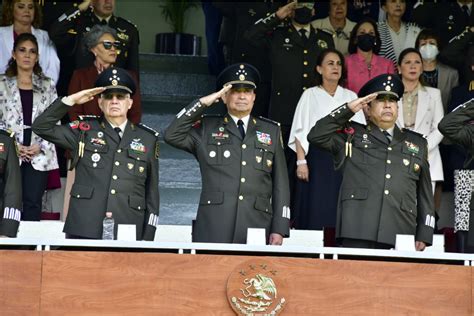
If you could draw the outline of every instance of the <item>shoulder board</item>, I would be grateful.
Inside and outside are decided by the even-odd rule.
[[[134,28],[138,28],[136,27],[138,26],[129,20],[125,19],[121,17],[114,16],[116,20],[124,23],[134,27]]]
[[[15,132],[3,129],[0,128],[0,134],[6,135],[7,136],[13,138],[15,134]]]
[[[275,125],[279,126],[282,125],[278,122],[272,120],[268,118],[261,116],[258,117],[258,118],[263,121],[274,124]]]
[[[424,135],[409,129],[403,128],[402,127],[402,131],[422,138],[425,139],[425,136]]]
[[[358,127],[365,128],[368,126],[354,121],[350,121],[350,124],[354,126],[354,127]]]
[[[160,136],[159,135],[159,132],[158,132],[154,129],[144,124],[140,123],[138,123],[137,126],[149,132],[155,136],[156,137]]]
[[[78,118],[79,121],[92,120],[96,120],[101,118],[101,116],[91,115],[79,115]]]
[[[316,33],[320,32],[321,33],[325,34],[331,37],[333,37],[333,33],[328,30],[319,28],[316,28]]]

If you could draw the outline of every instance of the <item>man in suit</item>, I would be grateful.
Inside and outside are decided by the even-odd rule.
[[[97,88],[83,90],[57,100],[35,120],[32,127],[34,132],[49,141],[70,150],[73,157],[72,168],[76,168],[75,181],[71,190],[71,198],[64,230],[69,238],[88,238],[97,239],[102,237],[102,221],[107,211],[112,212],[115,220],[115,234],[119,224],[132,224],[136,226],[136,239],[153,240],[158,222],[159,203],[158,180],[158,133],[141,124],[136,125],[127,120],[127,113],[133,102],[130,96],[135,92],[135,83],[125,69],[109,67],[99,75],[95,85]],[[68,112],[71,106],[91,101],[96,94],[101,94],[98,101],[104,117],[86,117],[66,125],[56,125],[57,121]]]
[[[259,77],[258,71],[251,65],[242,63],[229,66],[220,74],[217,80],[221,90],[193,102],[179,112],[168,128],[165,134],[165,141],[171,145],[192,153],[199,161],[202,177],[202,191],[196,220],[193,230],[193,242],[246,243],[248,228],[265,228],[268,244],[281,245],[284,237],[289,236],[289,220],[290,216],[288,180],[280,128],[279,124],[264,118],[257,118],[250,115],[255,99],[255,92]],[[217,102],[221,97],[229,112],[224,116],[204,116],[200,119],[205,109]]]
[[[16,148],[14,133],[12,133],[0,128],[0,203],[1,211],[3,214],[0,219],[0,237],[16,237],[21,217],[22,199],[21,173]]]
[[[343,105],[316,123],[308,135],[308,142],[333,153],[335,165],[343,171],[343,180],[341,186],[337,216],[336,236],[344,247],[371,248],[387,249],[394,246],[397,233],[415,235],[415,248],[419,251],[424,250],[425,246],[431,244],[435,222],[429,165],[427,158],[427,142],[422,135],[403,129],[399,129],[395,123],[398,115],[397,101],[403,94],[403,84],[397,76],[389,75],[381,75],[372,79],[363,86],[359,94],[360,98]],[[364,125],[349,121],[357,111],[364,108],[370,122]]]

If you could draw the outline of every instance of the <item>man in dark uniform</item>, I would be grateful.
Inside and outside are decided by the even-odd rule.
[[[71,151],[73,158],[72,168],[76,168],[75,181],[71,190],[71,197],[68,214],[64,229],[68,237],[102,238],[102,222],[106,212],[112,212],[115,220],[115,234],[118,224],[136,224],[136,239],[153,240],[158,222],[159,203],[158,180],[158,133],[140,124],[136,125],[127,120],[127,113],[133,102],[130,97],[135,91],[135,83],[126,70],[110,67],[100,74],[96,82],[96,88],[84,90],[55,101],[48,109],[35,120],[32,127],[34,132],[45,139]],[[81,104],[91,100],[100,93],[99,106],[104,114],[102,118],[90,117],[64,125],[55,124],[75,104]]]
[[[441,3],[426,2],[416,7],[413,13],[413,21],[423,28],[431,28],[440,36],[443,46],[447,45],[450,40],[457,36],[467,28],[465,27],[474,26],[474,14],[472,14],[472,0],[461,0],[457,1],[448,1]]]
[[[466,230],[460,229],[456,232],[457,236],[458,251],[463,252],[474,252],[474,189],[474,98],[469,101],[462,104],[442,119],[438,126],[441,133],[455,144],[461,145],[466,153],[466,159],[462,168],[458,168],[457,173],[456,190],[455,198],[456,216],[459,212],[463,217],[468,219]],[[461,223],[464,220],[460,219]]]
[[[394,246],[397,233],[415,235],[415,247],[419,252],[432,243],[435,220],[429,164],[427,158],[427,140],[421,135],[405,129],[400,130],[395,123],[398,116],[397,102],[404,92],[403,84],[398,76],[381,75],[372,79],[363,86],[359,94],[360,98],[341,106],[316,123],[308,135],[308,142],[332,153],[334,157],[335,166],[343,171],[343,178],[340,191],[336,226],[336,236],[344,247],[373,248],[390,248]],[[363,108],[369,120],[368,126],[349,121],[353,114]]]
[[[268,52],[260,47],[253,45],[253,43],[244,37],[245,31],[251,27],[259,20],[268,16],[277,10],[280,6],[282,1],[262,0],[251,2],[242,2],[237,5],[233,2],[221,1],[216,1],[214,5],[219,9],[227,20],[223,20],[223,23],[227,23],[232,24],[232,32],[228,32],[228,38],[224,39],[229,56],[230,64],[239,63],[248,63],[256,67],[259,71],[261,77],[255,103],[251,115],[267,117],[269,103],[271,83],[271,67]]]
[[[279,124],[264,118],[257,118],[250,115],[254,102],[259,75],[257,70],[249,64],[235,64],[226,68],[218,77],[218,85],[224,87],[219,91],[196,100],[180,111],[165,133],[165,141],[171,145],[192,153],[199,161],[202,177],[202,191],[196,220],[193,230],[193,242],[246,243],[248,228],[265,228],[268,244],[281,245],[283,238],[288,236],[290,214],[288,180]],[[226,105],[228,112],[225,116],[201,116],[205,109],[221,98]]]
[[[115,0],[86,0],[76,7],[62,14],[50,28],[49,33],[50,37],[55,44],[62,62],[61,67],[66,66],[69,70],[60,78],[68,85],[74,69],[86,67],[92,64],[93,60],[93,56],[87,51],[82,42],[83,36],[96,24],[106,24],[116,30],[121,45],[119,49],[116,61],[115,66],[119,67],[139,73],[139,33],[135,25],[124,19],[113,14],[115,7]]]
[[[0,201],[1,201],[0,205],[3,215],[0,219],[0,237],[6,236],[9,237],[16,237],[21,217],[22,199],[21,172],[18,159],[15,141],[14,134],[0,128]]]
[[[280,8],[273,14],[259,21],[245,33],[245,37],[255,45],[266,51],[270,58],[272,75],[272,85],[268,118],[281,123],[284,144],[286,148],[297,103],[303,91],[314,85],[316,61],[319,54],[325,48],[334,48],[332,35],[321,30],[315,30],[310,24],[311,20],[314,15],[314,2],[298,2],[294,1]],[[288,24],[280,22],[288,18],[292,21]]]

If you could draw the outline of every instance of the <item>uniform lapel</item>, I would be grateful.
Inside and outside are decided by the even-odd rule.
[[[305,46],[302,38],[301,37],[300,33],[293,27],[295,26],[290,26],[288,32],[289,37],[291,38],[294,43],[302,47],[304,47]]]
[[[389,142],[386,136],[384,135],[379,127],[372,123],[370,123],[369,128],[371,135],[380,141],[384,143],[388,144]]]
[[[405,140],[406,138],[406,133],[402,132],[400,128],[396,125],[395,124],[394,130],[394,134],[392,139],[392,143],[390,144],[394,145],[399,143]]]
[[[125,130],[123,133],[121,141],[121,145],[129,146],[127,145],[130,144],[135,137],[135,132],[136,128],[135,125],[128,121],[126,125]]]
[[[246,133],[245,140],[248,140],[253,138],[256,133],[257,127],[258,129],[258,124],[256,119],[254,117],[250,116]]]
[[[429,99],[430,97],[427,91],[424,87],[420,87],[419,91],[418,92],[418,100],[414,130],[419,130],[421,126],[424,119],[424,116],[427,114],[430,100]]]
[[[104,130],[104,131],[112,140],[118,144],[119,144],[121,140],[120,140],[119,136],[115,130],[113,130],[113,129],[109,122],[103,117],[101,124],[101,126]]]
[[[227,114],[224,116],[223,123],[224,125],[228,131],[240,139],[242,139],[239,131],[234,121],[230,116],[231,115]]]

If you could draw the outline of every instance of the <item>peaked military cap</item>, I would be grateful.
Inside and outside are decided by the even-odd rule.
[[[379,96],[389,95],[393,96],[398,100],[403,96],[404,90],[404,86],[401,80],[398,75],[390,74],[384,74],[373,78],[366,83],[360,90],[358,96],[363,97],[373,93],[378,93]]]
[[[225,68],[218,76],[217,81],[218,89],[220,89],[224,86],[231,84],[233,88],[245,88],[256,89],[259,83],[260,79],[260,75],[258,70],[253,66],[249,64],[245,63],[236,63]]]
[[[109,67],[100,74],[95,83],[95,87],[105,87],[107,92],[120,92],[125,93],[134,94],[136,89],[136,85],[134,80],[129,74],[127,70],[120,68],[113,67]]]

